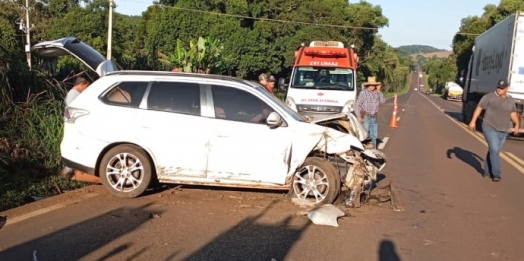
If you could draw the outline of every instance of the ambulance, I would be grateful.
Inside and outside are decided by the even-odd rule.
[[[289,83],[286,84],[284,78],[279,79],[278,88],[286,93],[285,101],[287,105],[300,114],[314,118],[323,118],[332,116],[333,114],[348,113],[353,111],[353,107],[357,96],[357,76],[358,58],[353,45],[349,48],[345,48],[343,42],[333,41],[313,41],[307,46],[301,45],[295,52],[295,59],[293,68]]]

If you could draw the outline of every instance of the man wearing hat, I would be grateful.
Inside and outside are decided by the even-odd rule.
[[[276,80],[274,76],[270,75],[272,76],[269,76],[267,84],[267,88],[270,93],[273,93],[273,91],[275,84]]]
[[[382,85],[381,82],[377,82],[375,77],[368,77],[368,81],[364,83],[365,89],[360,92],[358,97],[356,101],[355,111],[356,115],[366,128],[369,132],[371,138],[376,149],[377,147],[377,138],[378,134],[377,115],[379,109],[379,105],[385,103],[385,99],[383,94],[381,92]]]
[[[518,131],[520,124],[515,101],[512,97],[507,94],[509,85],[505,79],[502,79],[497,82],[497,87],[495,92],[489,93],[483,96],[479,102],[473,114],[469,127],[470,131],[475,131],[476,127],[476,122],[482,111],[485,110],[485,114],[483,118],[482,129],[484,136],[488,144],[488,150],[486,158],[484,162],[484,177],[488,177],[490,173],[493,175],[492,180],[496,182],[501,181],[500,152],[509,131],[512,128],[511,121],[515,123],[514,135],[518,135]]]

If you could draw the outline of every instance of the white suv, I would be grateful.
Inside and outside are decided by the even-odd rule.
[[[340,191],[342,178],[348,181],[347,173],[342,174],[325,158],[318,155],[338,155],[350,162],[354,151],[365,152],[363,146],[355,136],[308,122],[257,83],[227,76],[151,71],[112,71],[117,67],[93,49],[76,38],[71,37],[37,44],[33,48],[43,56],[56,56],[70,54],[80,59],[101,76],[74,100],[65,110],[64,136],[61,145],[61,153],[64,163],[68,166],[100,177],[102,184],[114,195],[122,197],[136,197],[142,194],[154,179],[167,183],[279,189],[290,190],[292,195],[318,203],[332,203]]]

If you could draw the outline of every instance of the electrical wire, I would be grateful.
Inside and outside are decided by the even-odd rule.
[[[331,27],[349,29],[372,30],[379,30],[379,27],[362,27],[354,26],[338,25],[317,23],[305,22],[288,20],[274,19],[269,18],[253,17],[241,15],[228,14],[216,12],[207,11],[196,9],[187,8],[157,4],[153,4],[150,5],[157,6],[164,8],[171,8],[184,11],[195,12],[214,15],[238,18],[272,22],[289,23],[300,24],[316,26],[325,27]],[[481,34],[477,34],[462,32],[457,32],[456,35],[468,35],[477,36]],[[150,4],[145,2],[141,1],[133,0],[123,0],[127,2],[132,2]]]

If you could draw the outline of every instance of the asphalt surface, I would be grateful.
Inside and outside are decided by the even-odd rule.
[[[390,100],[381,109],[380,137],[389,137],[384,150],[388,157],[388,165],[380,176],[382,183],[392,181],[406,210],[399,212],[393,211],[389,203],[363,205],[360,209],[344,209],[352,215],[338,219],[339,227],[313,225],[308,218],[297,214],[301,209],[290,202],[284,194],[258,191],[200,188],[181,186],[153,192],[140,198],[124,200],[111,196],[100,186],[91,186],[75,192],[70,192],[1,213],[6,219],[0,230],[0,260],[263,260],[492,260],[522,260],[524,236],[524,192],[521,188],[524,183],[524,174],[507,161],[502,161],[503,179],[497,183],[481,176],[481,168],[486,147],[474,134],[466,130],[433,104],[428,96],[411,91],[399,97],[399,129],[388,129],[390,117],[386,117]]]
[[[467,126],[467,124],[463,122],[461,111],[462,109],[462,103],[455,101],[448,101],[437,96],[429,96],[427,97],[445,112],[448,115],[460,122],[465,126]],[[509,136],[503,147],[503,151],[511,154],[516,156],[521,159],[524,159],[524,148],[523,150],[524,142],[524,136],[522,133],[520,136],[515,138]],[[477,130],[477,135],[482,136],[481,129]],[[524,162],[520,163],[524,165]]]

